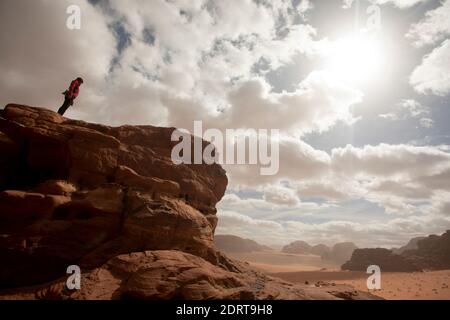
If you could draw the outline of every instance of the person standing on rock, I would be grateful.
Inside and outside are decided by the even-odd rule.
[[[60,115],[64,115],[68,108],[73,105],[74,100],[76,99],[79,94],[81,84],[84,82],[82,78],[78,76],[78,78],[72,81],[69,87],[69,89],[64,92],[63,93],[65,97],[65,99],[63,105],[59,108],[58,112]]]

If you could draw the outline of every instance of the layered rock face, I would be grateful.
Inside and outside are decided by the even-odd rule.
[[[60,273],[64,266],[76,263],[82,267],[94,267],[119,254],[147,250],[180,250],[194,254],[213,262],[217,261],[212,240],[217,221],[215,205],[222,198],[228,181],[224,170],[218,165],[202,165],[190,166],[173,164],[170,157],[172,148],[171,135],[174,129],[164,128],[127,126],[116,128],[69,120],[47,110],[9,104],[1,113],[0,128],[2,163],[0,170],[0,235],[0,253],[4,262],[0,267],[0,287],[31,284],[52,279]]]
[[[308,299],[319,298],[334,299],[343,297],[342,292],[352,288],[317,288],[313,291],[265,276],[252,270],[246,265],[229,259],[215,249],[213,240],[217,219],[215,206],[224,194],[227,184],[227,176],[219,165],[175,165],[170,158],[172,148],[178,142],[171,142],[172,128],[160,128],[149,126],[125,126],[116,128],[66,119],[49,110],[17,105],[9,105],[0,113],[0,262],[0,291],[0,299],[116,299],[127,298],[150,299]],[[82,290],[70,291],[65,286],[66,270],[69,265],[79,265],[82,271]],[[351,299],[372,298],[368,294],[358,293]]]

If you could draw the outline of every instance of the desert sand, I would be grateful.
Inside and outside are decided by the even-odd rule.
[[[432,299],[445,300],[450,300],[450,270],[444,270],[442,271],[418,272],[409,273],[403,272],[396,272],[382,273],[380,290],[370,290],[371,293],[389,300],[428,300]],[[320,281],[330,282],[338,284],[345,284],[350,285],[359,290],[368,291],[366,284],[368,275],[363,272],[331,271],[300,271],[298,272],[290,272],[272,273],[271,275],[293,282],[300,283],[308,282],[314,284]]]
[[[319,281],[331,283],[352,285],[355,289],[368,292],[366,281],[369,275],[363,272],[341,271],[338,265],[331,262],[323,261],[320,257],[311,255],[295,255],[282,253],[274,251],[259,252],[251,253],[228,254],[237,259],[248,262],[251,266],[272,276],[278,277],[291,282],[298,283],[305,283],[315,286]],[[445,300],[450,300],[450,270],[443,270],[441,271],[415,272],[408,273],[406,272],[390,272],[382,273],[380,290],[370,290],[371,293],[388,300],[428,300],[432,299]]]
[[[322,269],[337,269],[340,267],[333,262],[322,260],[320,256],[285,253],[273,250],[274,251],[263,251],[247,253],[226,253],[229,257],[249,263],[254,268],[267,273],[305,271],[314,271]]]

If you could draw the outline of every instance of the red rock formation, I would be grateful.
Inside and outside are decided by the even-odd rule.
[[[0,266],[0,286],[11,286],[31,284],[51,279],[60,273],[62,266],[77,262],[83,267],[95,267],[120,254],[145,250],[177,249],[192,253],[214,262],[216,258],[212,240],[217,221],[215,205],[223,195],[228,182],[224,170],[217,165],[174,165],[170,158],[173,143],[170,138],[174,129],[166,128],[128,126],[115,128],[66,119],[49,110],[13,105],[8,105],[2,113],[0,121],[1,152],[7,156],[2,157],[0,205],[0,233],[4,235],[0,244],[1,252],[29,270],[15,269],[9,264]],[[33,271],[45,268],[47,272]],[[21,277],[24,272],[28,274],[26,278]]]
[[[66,119],[49,110],[9,104],[0,114],[0,254],[0,289],[13,288],[0,294],[0,298],[48,299],[53,298],[84,299],[107,299],[126,298],[161,299],[178,298],[201,299],[205,298],[224,299],[263,298],[296,299],[319,298],[335,299],[342,296],[335,290],[302,288],[282,281],[267,277],[227,258],[216,250],[212,241],[217,221],[215,206],[225,192],[228,180],[224,171],[219,165],[174,165],[170,158],[173,145],[170,138],[174,129],[148,126],[125,126],[116,128]],[[66,267],[73,264],[79,265],[83,272],[82,290],[68,293],[64,286]],[[371,298],[368,294],[361,293],[351,298]],[[38,286],[21,289],[16,288],[31,285]]]

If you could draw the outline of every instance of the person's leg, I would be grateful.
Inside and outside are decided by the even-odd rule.
[[[69,107],[71,103],[70,104],[70,99],[69,99],[66,97],[64,102],[62,106],[59,108],[58,113],[62,116],[63,116],[65,112],[66,112]]]

